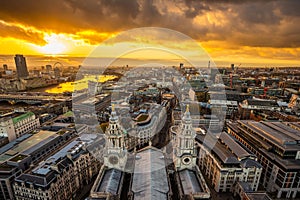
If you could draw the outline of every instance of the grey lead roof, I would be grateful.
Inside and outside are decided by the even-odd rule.
[[[26,139],[32,136],[32,134],[25,134],[15,140],[10,142],[2,147],[0,149],[0,154],[1,154],[7,151],[15,146]]]
[[[276,101],[272,100],[263,100],[251,99],[247,99],[248,105],[252,105],[263,106],[273,106],[278,107],[278,105]]]
[[[217,142],[213,148],[212,150],[219,158],[224,164],[239,164],[239,162],[233,153],[226,148],[225,146],[218,142]]]
[[[50,137],[46,138],[35,145],[29,148],[22,152],[24,154],[29,155],[43,147],[43,146],[47,144],[53,140],[54,140],[58,137],[60,136],[56,135],[51,135],[53,136],[48,136]]]
[[[249,126],[254,130],[260,135],[265,138],[271,142],[275,142],[280,145],[283,146],[289,144],[297,144],[296,140],[300,140],[300,137],[298,136],[294,133],[287,130],[283,130],[282,127],[280,127],[275,125],[271,122],[265,123],[261,122],[247,121],[241,121],[244,125]]]
[[[66,157],[68,153],[72,153],[69,151],[72,150],[72,149],[82,143],[81,142],[81,141],[76,140],[74,141],[73,141],[69,144],[56,153],[50,157],[45,161],[40,163],[40,165],[31,171],[33,172],[33,173],[41,175],[45,175],[51,171],[51,165],[57,163],[60,159]]]
[[[16,178],[15,179],[16,182],[23,182],[31,184],[34,184],[35,186],[46,187],[48,186],[55,180],[56,176],[54,171],[52,171],[45,176],[41,176],[33,174],[28,174],[26,173],[22,174]]]
[[[247,152],[249,151],[247,151],[236,142],[229,134],[222,132],[220,135],[219,139],[225,143],[238,158],[240,159],[251,156],[253,155]]]
[[[208,148],[212,145],[214,146],[210,147],[212,148],[212,152],[218,157],[221,163],[226,164],[238,164],[240,163],[234,154],[223,144],[214,136],[206,135],[197,135],[195,140],[201,143]]]
[[[241,161],[241,166],[243,166],[245,168],[252,168],[250,167],[262,168],[261,164],[256,161],[252,159],[247,158]]]
[[[116,169],[108,169],[110,170],[106,170],[102,180],[100,184],[96,190],[96,192],[101,192],[110,193],[114,195],[117,195],[122,176],[123,176],[123,173],[120,171]]]
[[[300,131],[292,128],[292,127],[289,126],[281,122],[272,122],[267,124],[272,128],[285,134],[289,137],[294,139],[295,140],[300,140]]]
[[[271,199],[266,193],[256,192],[258,193],[252,192],[254,193],[246,193],[245,195],[251,200],[271,200]]]
[[[179,172],[179,175],[181,182],[184,194],[189,195],[189,194],[193,194],[203,192],[203,189],[202,189],[198,179],[194,171],[186,169]]]
[[[133,191],[134,195],[134,200],[157,200],[157,199],[161,200],[168,199],[169,186],[168,183],[168,177],[166,172],[164,156],[162,152],[152,147],[139,151],[136,156],[134,172],[132,186],[131,190]]]

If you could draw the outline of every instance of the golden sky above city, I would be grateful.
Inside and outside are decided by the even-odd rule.
[[[261,65],[277,64],[282,65],[299,65],[300,49],[300,11],[300,1],[294,0],[283,1],[277,0],[174,0],[167,1],[161,0],[89,0],[85,1],[75,0],[44,0],[40,1],[30,0],[25,1],[11,0],[0,2],[0,55],[7,55],[21,54],[28,55],[60,55],[76,57],[84,57],[89,55],[91,51],[105,40],[115,36],[119,33],[133,28],[146,27],[160,27],[178,31],[192,38],[206,50],[215,62],[254,63]],[[183,41],[175,41],[157,34],[151,38],[151,42],[157,40],[159,45],[165,45],[183,51],[194,51]],[[149,38],[141,38],[131,43],[124,41],[117,40],[113,43],[106,44],[107,50],[100,56],[109,57],[115,57],[113,47],[121,48],[127,45],[132,46]],[[150,56],[138,54],[138,59]]]

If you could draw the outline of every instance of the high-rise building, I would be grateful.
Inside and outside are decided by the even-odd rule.
[[[52,66],[50,65],[46,65],[46,70],[48,74],[50,71],[52,71]]]
[[[8,68],[7,64],[3,64],[3,69],[4,71],[8,70]]]
[[[262,173],[262,167],[258,161],[257,162],[258,158],[245,147],[228,134],[224,132],[222,132],[216,142],[212,149],[208,148],[208,141],[213,141],[215,140],[214,136],[197,135],[196,140],[198,143],[200,148],[198,157],[199,159],[198,163],[201,170],[211,182],[216,192],[233,192],[235,189],[235,185],[239,182],[244,182],[248,183],[251,190],[257,191],[259,183],[260,178]]]
[[[299,144],[300,138],[300,122],[257,122],[250,120],[242,120],[240,121],[227,123],[228,133],[230,134],[255,154],[263,168],[262,175],[260,183],[266,188],[266,191],[281,199],[288,199],[292,198],[296,199],[300,199],[300,148]]]
[[[13,183],[15,178],[19,176],[23,172],[27,171],[33,163],[37,163],[46,158],[46,157],[54,152],[54,150],[67,143],[74,138],[75,130],[71,129],[67,130],[62,129],[57,132],[49,131],[42,130],[37,133],[33,134],[26,134],[4,146],[0,150],[0,199],[6,200],[13,199],[26,199],[23,195],[27,195],[27,199],[37,199],[33,196],[28,196],[29,195],[34,195],[29,192],[36,192],[36,194],[40,194],[38,191],[43,188],[43,185],[53,180],[54,177],[45,175],[47,177],[45,183],[44,180],[42,185],[37,185],[42,182],[34,182],[38,179],[34,179],[36,178],[26,180],[26,185],[21,185],[22,193],[20,191],[13,190]],[[40,199],[51,199],[51,196],[45,196],[45,198],[37,198]],[[33,186],[37,190],[34,190],[30,187]],[[44,176],[37,180],[43,180]],[[79,148],[77,152],[82,152]],[[75,166],[79,166],[78,164],[74,163]],[[57,166],[61,166],[58,163]],[[44,168],[42,166],[38,168]],[[57,183],[60,184],[61,182]]]
[[[16,66],[17,74],[18,78],[21,78],[29,76],[29,75],[28,71],[25,57],[22,55],[18,54],[14,57]]]
[[[233,64],[231,64],[231,70],[234,71],[235,69],[235,65]]]
[[[55,78],[59,78],[61,76],[61,72],[59,68],[57,66],[55,69],[54,67],[54,72]]]
[[[184,64],[182,63],[180,63],[180,67],[178,68],[183,69],[184,68]]]
[[[78,191],[83,188],[83,186],[88,184],[92,181],[92,177],[95,176],[99,169],[99,163],[86,149],[85,143],[78,139],[72,142],[50,157],[45,161],[40,162],[37,167],[29,170],[16,177],[13,185],[15,197],[16,200],[31,199],[39,199],[43,200],[56,199],[80,199],[80,197],[75,195],[80,195]]]

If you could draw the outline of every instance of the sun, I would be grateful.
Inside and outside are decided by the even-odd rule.
[[[46,34],[44,38],[44,39],[47,43],[47,44],[43,46],[39,46],[37,47],[39,52],[44,54],[53,55],[61,54],[65,53],[67,49],[67,45],[66,40],[64,36],[60,34]]]

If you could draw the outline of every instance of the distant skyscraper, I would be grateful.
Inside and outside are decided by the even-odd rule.
[[[50,65],[46,65],[46,70],[48,73],[52,70],[52,66]]]
[[[7,64],[3,64],[3,67],[4,71],[8,70],[8,68]]]
[[[17,73],[17,75],[20,79],[21,77],[25,77],[29,76],[28,69],[27,70],[26,60],[24,56],[22,55],[17,54],[14,58],[15,60],[16,67]]]
[[[235,67],[235,65],[233,64],[231,64],[231,70],[234,71]]]
[[[180,69],[183,69],[184,65],[183,63],[180,63]]]
[[[54,72],[55,78],[59,78],[61,73],[60,69],[57,67],[55,69],[54,67]]]

